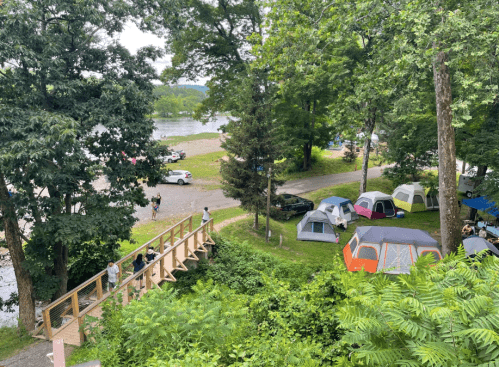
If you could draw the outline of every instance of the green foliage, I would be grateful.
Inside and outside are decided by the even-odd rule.
[[[485,257],[481,262],[467,259],[462,248],[457,255],[450,255],[433,267],[431,256],[420,257],[409,275],[399,275],[393,280],[381,274],[377,274],[373,277],[361,279],[356,283],[350,282],[350,287],[347,291],[348,297],[337,313],[341,327],[346,332],[342,340],[350,346],[352,359],[368,366],[393,366],[397,365],[418,366],[474,366],[496,361],[499,356],[499,324],[497,300],[499,296],[499,260],[492,256]],[[346,274],[346,278],[359,275]]]
[[[300,172],[303,171],[303,165],[304,153],[302,149],[296,149],[291,159],[286,161],[287,166],[286,171],[288,173]],[[320,161],[324,159],[322,153],[324,151],[316,146],[313,146],[310,155],[310,162],[312,166],[313,166]]]
[[[238,118],[230,121],[227,128],[231,135],[220,145],[229,153],[229,160],[221,162],[220,171],[222,178],[222,188],[224,196],[239,200],[243,209],[255,214],[256,221],[258,214],[264,212],[268,194],[273,200],[278,186],[283,185],[283,181],[277,178],[280,166],[273,164],[281,155],[281,147],[276,138],[276,125],[271,118],[272,95],[273,89],[267,79],[266,73],[255,69],[248,69],[248,75],[240,81],[240,85],[235,96],[231,98],[231,115]],[[270,173],[270,193],[268,186]],[[254,227],[258,228],[257,220]]]
[[[205,97],[204,93],[195,89],[179,87],[161,86],[157,86],[154,90],[154,95],[157,99],[154,104],[155,111],[158,112],[161,117],[176,117],[181,114],[186,115],[191,115]]]
[[[238,293],[253,294],[259,292],[264,285],[264,277],[268,276],[288,282],[294,289],[298,287],[308,279],[314,268],[300,264],[295,264],[288,261],[284,261],[264,252],[253,249],[249,244],[230,241],[222,237],[216,236],[214,238],[216,242],[216,255],[214,259],[214,263],[209,268],[207,272],[208,278],[219,284],[224,284]]]
[[[0,8],[0,64],[9,66],[0,72],[0,171],[17,189],[16,212],[32,225],[30,238],[25,248],[30,262],[25,265],[33,274],[44,297],[58,297],[66,292],[68,276],[67,266],[70,254],[77,253],[79,247],[91,242],[113,245],[120,239],[129,239],[131,226],[137,221],[133,216],[133,205],[147,205],[139,179],[146,179],[150,186],[159,182],[161,164],[155,144],[152,140],[153,121],[145,116],[150,115],[153,86],[150,81],[158,77],[149,62],[160,56],[162,52],[151,47],[142,48],[134,55],[117,43],[103,45],[96,32],[110,38],[123,29],[126,21],[150,15],[152,3],[128,4],[118,1],[37,1],[28,6],[22,1],[8,0]],[[94,181],[106,177],[109,181],[109,190],[95,190]]]

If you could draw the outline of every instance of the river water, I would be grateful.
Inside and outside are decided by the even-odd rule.
[[[154,119],[156,129],[153,133],[153,139],[158,140],[163,137],[178,136],[184,136],[208,132],[218,132],[217,130],[220,126],[228,123],[228,117],[224,116],[216,116],[215,121],[211,122],[211,121],[204,125],[200,122],[191,118],[165,119]]]
[[[153,133],[153,140],[159,140],[164,137],[179,136],[184,136],[208,132],[216,133],[220,126],[228,123],[228,117],[224,116],[216,116],[214,121],[211,121],[203,125],[201,122],[188,117],[184,118],[166,119],[154,119],[155,123],[155,129]],[[94,131],[102,132],[105,131],[105,127],[99,124]]]
[[[0,269],[0,297],[5,300],[9,298],[11,293],[16,292],[17,294],[17,285],[13,266],[2,266]],[[14,306],[15,312],[11,313],[0,310],[0,327],[5,326],[17,326],[17,318],[19,314],[19,310],[18,306]]]

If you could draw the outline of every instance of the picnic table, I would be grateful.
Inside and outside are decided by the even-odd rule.
[[[499,237],[499,227],[494,226],[490,225],[487,225],[486,228],[485,228],[488,233],[495,237]],[[478,222],[477,225],[479,228],[483,228],[485,227],[485,223],[483,222]]]

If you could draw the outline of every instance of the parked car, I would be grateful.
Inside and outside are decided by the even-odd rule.
[[[305,213],[314,209],[314,204],[311,200],[304,199],[295,195],[285,193],[278,196],[274,203],[274,207],[279,210],[285,212],[290,212],[288,218],[296,214],[301,214]]]
[[[161,183],[175,183],[181,185],[183,185],[187,183],[192,183],[192,175],[189,171],[183,170],[170,170],[162,176]]]
[[[177,150],[176,153],[179,154],[180,158],[181,160],[182,158],[182,160],[186,158],[186,154],[184,150]]]
[[[164,161],[168,163],[176,162],[180,159],[181,159],[180,155],[177,153],[172,151],[168,151],[164,157]]]

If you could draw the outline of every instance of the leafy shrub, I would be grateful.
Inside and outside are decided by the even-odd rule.
[[[466,258],[462,248],[457,255],[448,256],[435,266],[430,266],[433,260],[431,256],[420,257],[409,275],[401,275],[392,280],[381,274],[351,282],[347,292],[348,298],[338,312],[339,322],[345,333],[341,342],[348,346],[351,361],[346,355],[338,359],[338,366],[364,365],[369,366],[484,366],[499,359],[499,259],[491,256],[485,258],[481,263]],[[353,275],[347,274],[344,277],[365,275],[361,273]]]
[[[207,274],[208,278],[212,279],[217,283],[225,285],[239,293],[250,294],[254,294],[260,291],[265,284],[263,278],[264,274],[282,280],[288,281],[293,289],[296,289],[308,280],[315,269],[308,266],[287,261],[278,258],[270,254],[254,249],[246,242],[241,244],[227,240],[220,236],[213,237],[217,245],[217,253],[213,265],[209,267]]]

